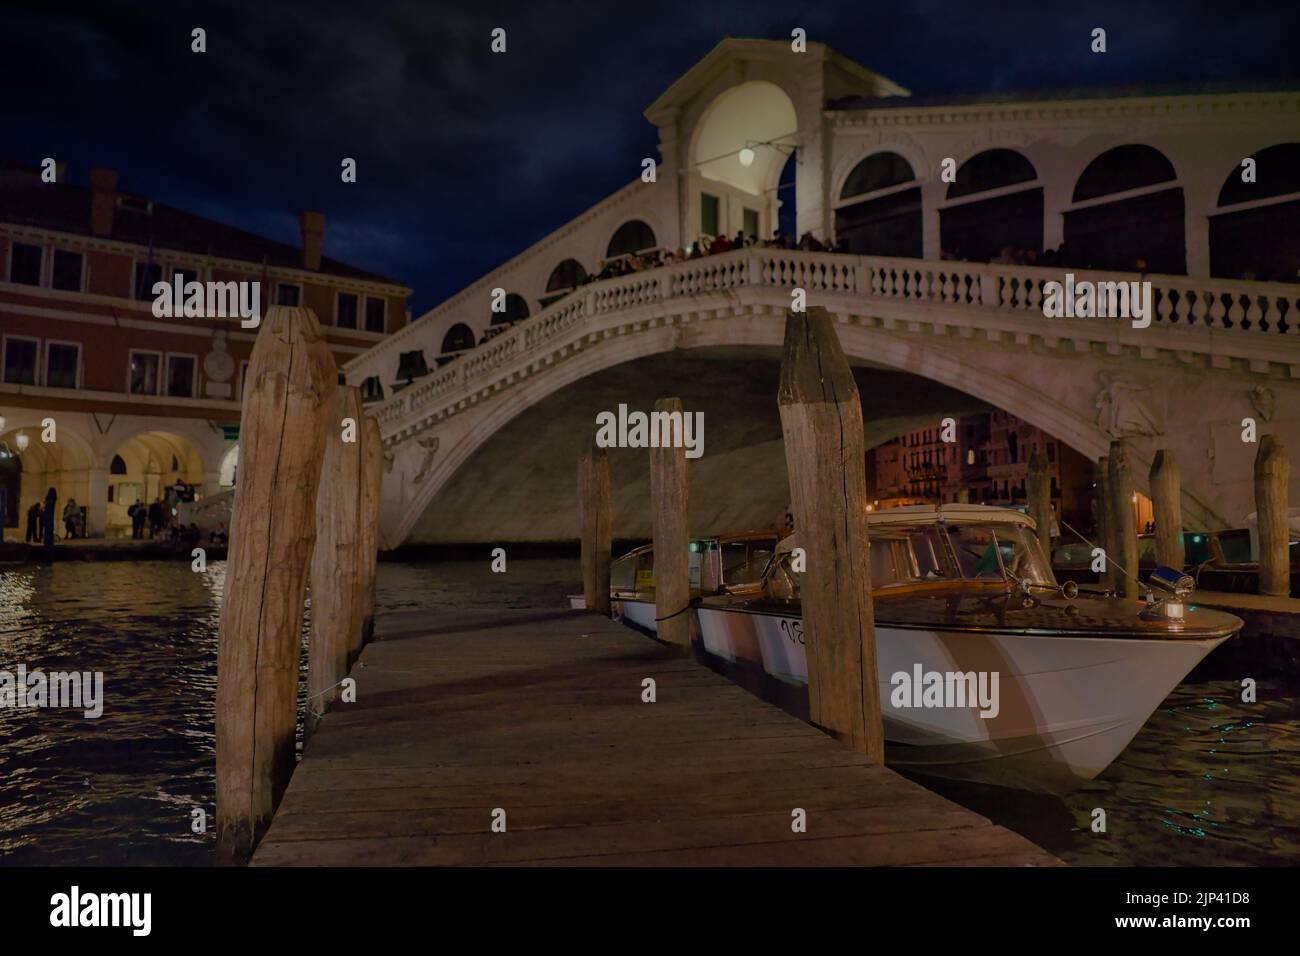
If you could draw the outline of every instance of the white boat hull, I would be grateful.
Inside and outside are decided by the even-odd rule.
[[[878,624],[875,628],[880,702],[890,764],[922,772],[1032,789],[1061,790],[1096,776],[1114,760],[1173,689],[1224,638],[1173,640],[982,633],[905,628]],[[703,606],[698,611],[703,645],[729,650],[756,644],[764,671],[776,679],[798,685],[808,681],[802,619]],[[981,717],[979,706],[896,706],[894,673],[914,674],[918,664],[922,672],[998,674],[999,706],[996,716]]]
[[[613,599],[611,603],[612,616],[616,620],[622,620],[632,624],[652,634],[657,633],[656,606],[654,602],[650,602],[628,599]]]

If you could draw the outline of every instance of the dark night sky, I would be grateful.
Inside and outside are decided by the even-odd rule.
[[[927,2],[816,4],[754,0],[491,3],[281,2],[115,2],[80,11],[50,0],[30,2],[5,9],[0,25],[0,77],[4,78],[0,155],[34,164],[46,155],[69,161],[72,180],[83,182],[91,164],[119,167],[123,188],[296,244],[298,210],[315,207],[327,213],[326,254],[401,279],[414,288],[413,313],[421,313],[639,174],[641,157],[657,156],[655,132],[640,112],[724,35],[786,39],[794,26],[920,94],[1213,81],[1297,85],[1300,5],[1199,2],[1152,4],[1129,0],[1074,3],[931,0]],[[341,184],[338,164],[345,155],[358,159],[359,183]],[[508,29],[509,53],[489,53],[489,32],[498,25]],[[1088,52],[1090,30],[1107,27],[1109,53]],[[190,53],[190,29],[208,29],[208,53]]]

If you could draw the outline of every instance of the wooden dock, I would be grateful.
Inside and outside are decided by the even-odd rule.
[[[357,702],[335,701],[314,735],[252,863],[261,865],[1061,865],[1059,860],[1027,841],[866,758],[656,641],[588,612],[502,610],[490,612],[404,612],[385,615],[355,667]],[[806,833],[791,829],[794,809],[806,810]],[[645,678],[655,680],[655,703],[642,702]],[[493,832],[494,809],[504,810],[506,832]]]

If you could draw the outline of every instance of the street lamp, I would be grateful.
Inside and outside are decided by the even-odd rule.
[[[17,448],[20,453],[24,452],[27,448],[29,443],[29,439],[24,432],[20,431],[15,439]]]
[[[738,155],[738,160],[743,167],[749,167],[754,163],[755,155],[754,150],[746,146],[739,150]]]

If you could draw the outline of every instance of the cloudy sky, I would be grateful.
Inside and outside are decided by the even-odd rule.
[[[447,4],[436,2],[237,0],[207,4],[134,0],[81,7],[43,0],[5,9],[0,34],[0,73],[4,88],[0,155],[34,164],[46,155],[68,161],[73,180],[84,181],[90,165],[115,166],[124,188],[296,244],[298,210],[312,208],[327,213],[326,254],[406,281],[416,316],[638,175],[641,157],[655,155],[656,136],[640,112],[723,36],[787,38],[795,26],[919,94],[1173,83],[1262,83],[1296,88],[1300,75],[1294,44],[1300,32],[1300,4],[1107,0],[1092,2],[936,0],[813,4],[767,0],[629,0]],[[358,160],[359,183],[341,184],[338,163],[345,155]],[[1098,25],[1108,29],[1108,54],[1088,52],[1089,33]],[[507,55],[490,54],[489,33],[498,25],[508,31]],[[207,29],[208,53],[190,53],[190,30]]]

